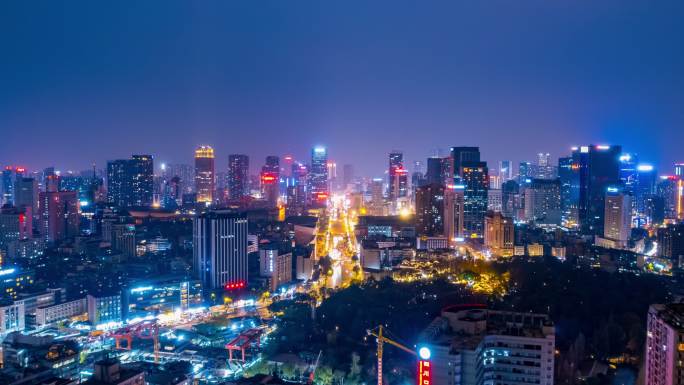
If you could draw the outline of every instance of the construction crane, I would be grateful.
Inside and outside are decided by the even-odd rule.
[[[382,325],[379,326],[371,330],[367,330],[367,334],[376,337],[377,345],[377,385],[383,385],[382,371],[383,351],[383,347],[384,343],[387,343],[415,356],[419,355],[413,350],[389,338],[385,335],[382,334],[384,329]]]
[[[159,353],[160,349],[159,336],[159,326],[155,323],[142,322],[137,324],[126,327],[113,333],[112,336],[115,340],[115,349],[120,350],[132,350],[132,343],[134,336],[143,339],[149,339],[153,340],[154,361],[157,365],[159,362]],[[121,344],[122,340],[126,342],[126,344]]]
[[[310,375],[309,374],[308,384],[313,384],[315,376],[316,369],[317,369],[322,352],[322,350],[319,350],[319,352],[315,362],[312,368]]]

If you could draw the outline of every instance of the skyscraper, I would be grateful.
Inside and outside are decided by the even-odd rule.
[[[512,256],[514,249],[514,224],[512,218],[506,217],[499,212],[489,211],[485,217],[485,226],[484,243],[485,247],[489,248],[494,256]]]
[[[427,159],[427,170],[425,176],[426,184],[445,184],[444,175],[444,163],[446,158],[436,157],[431,157]],[[453,182],[450,179],[449,183]]]
[[[403,159],[403,153],[397,151],[389,153],[388,180],[388,199],[393,202],[400,198],[407,197],[408,179],[408,171],[404,168]]]
[[[275,156],[268,156],[261,172],[260,179],[262,196],[271,206],[275,207],[278,201],[279,193],[280,168],[279,163],[279,157]]]
[[[684,379],[679,373],[680,363],[684,358],[684,353],[682,349],[682,342],[684,338],[684,304],[678,303],[671,304],[654,304],[650,306],[647,317],[647,336],[645,354],[645,376],[644,383],[650,385],[684,385]]]
[[[453,168],[455,184],[464,186],[464,232],[466,237],[475,238],[482,238],[484,234],[484,217],[487,211],[488,201],[489,177],[487,163],[480,161],[480,153],[478,147],[451,147],[451,157],[453,160]]]
[[[648,164],[639,164],[637,167],[637,178],[636,183],[633,189],[633,195],[635,200],[635,204],[633,204],[637,214],[644,219],[646,219],[647,204],[646,203],[652,196],[656,194],[657,178],[657,173],[654,167]]]
[[[327,165],[328,161],[327,148],[320,146],[318,146],[312,149],[311,158],[311,165],[308,176],[309,194],[310,203],[315,204],[322,204],[326,202],[329,194],[328,187],[328,169]]]
[[[248,265],[247,242],[248,221],[245,215],[232,213],[225,211],[213,211],[199,215],[193,221],[193,252],[194,270],[202,283],[202,287],[210,291],[224,288],[228,286],[237,287],[245,287],[248,279]]]
[[[416,231],[419,236],[429,236],[427,237],[442,236],[445,234],[444,220],[445,186],[438,184],[430,184],[416,188],[416,200],[415,204],[416,216]]]
[[[464,239],[464,185],[457,185],[449,184],[445,186],[444,203],[444,233],[450,243]]]
[[[153,203],[154,185],[154,172],[153,159],[151,155],[133,155],[131,159],[121,159],[107,162],[107,199],[108,203],[114,206],[123,208],[136,206],[149,207]]]
[[[242,154],[229,154],[228,177],[228,184],[230,199],[233,200],[238,200],[245,196],[249,196],[249,156]]]
[[[37,181],[35,178],[23,177],[17,177],[14,190],[15,194],[15,206],[20,209],[24,209],[26,213],[30,218],[30,219],[37,218],[38,214],[38,196],[39,190]]]
[[[619,185],[619,158],[622,152],[620,146],[591,145],[573,148],[573,163],[578,167],[579,183],[578,217],[581,231],[586,234],[593,235],[602,235],[603,231],[605,194],[608,187]]]
[[[631,206],[632,208],[631,196],[623,191],[618,187],[608,187],[606,192],[604,220],[604,230],[603,237],[618,242],[621,246],[625,246],[629,240],[631,235]]]
[[[9,204],[14,204],[14,184],[15,172],[13,166],[7,166],[2,172],[0,176],[0,192],[3,196],[0,196],[0,205]]]
[[[532,221],[537,224],[556,225],[561,225],[561,184],[559,179],[532,179],[531,183],[525,191],[525,220]]]
[[[501,179],[502,184],[509,180],[513,179],[513,165],[512,161],[508,160],[504,160],[499,162],[499,175]]]
[[[213,196],[215,189],[215,161],[213,148],[209,146],[200,146],[195,151],[195,188],[197,195],[197,202],[200,203],[211,204],[213,201]]]
[[[39,193],[39,204],[40,208],[39,229],[41,236],[45,241],[50,242],[60,241],[69,238],[73,237],[79,234],[79,223],[78,201],[77,192],[73,191],[63,191],[49,192]]]
[[[562,225],[568,228],[573,228],[577,226],[578,222],[579,188],[579,169],[574,163],[572,157],[561,157],[558,162],[558,171],[560,183],[561,207],[561,221]]]

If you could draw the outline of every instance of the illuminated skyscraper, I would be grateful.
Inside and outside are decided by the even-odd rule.
[[[514,224],[512,218],[506,217],[499,212],[489,211],[485,217],[485,226],[484,243],[485,247],[489,248],[494,256],[512,256],[514,249]]]
[[[73,191],[59,191],[55,192],[41,192],[39,196],[40,215],[39,220],[39,229],[41,236],[45,241],[50,242],[60,241],[69,238],[73,237],[79,234],[79,221],[80,219],[78,210],[79,206],[78,201],[77,192]]]
[[[445,184],[444,163],[448,161],[450,158],[435,157],[431,157],[427,159],[427,170],[425,175],[426,183],[431,184],[435,183],[438,184]],[[453,182],[450,177],[449,183]]]
[[[193,251],[194,271],[202,283],[202,287],[210,291],[225,288],[231,285],[238,288],[246,286],[248,278],[248,256],[247,252],[248,234],[248,219],[243,215],[220,211],[213,211],[201,215],[195,218],[193,224]]]
[[[631,196],[623,191],[618,187],[608,187],[606,193],[605,202],[604,225],[604,231],[603,236],[605,238],[619,242],[622,246],[626,246],[627,242],[630,238],[631,234],[631,209],[632,207]]]
[[[388,199],[395,202],[398,198],[407,197],[408,179],[408,171],[404,168],[403,159],[403,153],[396,151],[389,154],[388,181]]]
[[[416,231],[419,236],[429,236],[427,237],[442,236],[445,234],[444,212],[445,204],[445,186],[437,184],[430,184],[416,188],[415,211],[416,209]]]
[[[464,185],[457,185],[449,184],[445,186],[444,201],[444,234],[447,238],[450,244],[456,241],[464,238]]]
[[[279,163],[279,157],[275,156],[267,156],[265,165],[262,168],[260,179],[262,197],[272,206],[275,207],[278,201],[279,193],[280,168]]]
[[[581,231],[586,234],[595,235],[602,235],[605,210],[605,194],[608,187],[619,185],[620,180],[619,175],[620,171],[619,158],[622,152],[620,146],[590,145],[575,148],[572,155],[574,164],[578,167],[579,179],[579,194],[578,215]]]
[[[326,202],[329,193],[328,186],[328,171],[327,162],[328,164],[327,148],[320,146],[318,146],[312,149],[311,161],[311,165],[308,176],[309,192],[309,198],[311,203],[316,204],[321,204]]]
[[[637,167],[637,178],[636,183],[633,189],[633,195],[636,203],[632,205],[636,208],[636,213],[642,217],[646,216],[647,206],[647,202],[652,196],[656,194],[657,178],[657,173],[654,167],[648,164],[639,164]]]
[[[9,204],[13,204],[14,200],[14,186],[15,172],[13,167],[9,166],[2,171],[2,173],[0,176],[0,193],[2,194],[0,197],[0,205]]]
[[[501,179],[502,184],[509,180],[513,179],[513,165],[512,161],[508,160],[504,160],[499,162],[499,175]]]
[[[25,210],[25,213],[30,217],[31,221],[38,216],[38,196],[39,190],[37,181],[35,178],[21,177],[17,177],[14,190],[15,194],[15,205],[17,208]]]
[[[554,225],[561,225],[561,184],[559,179],[532,179],[531,183],[525,190],[525,220],[532,221],[537,224]]]
[[[197,195],[197,202],[200,203],[211,204],[213,201],[213,196],[215,189],[215,161],[213,148],[209,146],[200,146],[195,151],[195,188]]]
[[[564,227],[573,228],[578,224],[579,187],[579,168],[574,165],[572,157],[559,158],[558,165],[558,172],[560,183],[561,222]]]
[[[118,207],[150,207],[153,201],[154,185],[154,173],[153,157],[150,155],[133,155],[131,159],[126,159],[111,161],[107,163],[107,201],[112,205]],[[50,185],[50,177],[49,175],[46,184]],[[53,189],[48,189],[48,191],[53,191]]]
[[[484,234],[484,217],[487,211],[488,201],[489,177],[487,163],[480,161],[480,153],[478,147],[454,147],[450,149],[453,160],[454,168],[455,185],[464,185],[464,232],[466,237],[475,238],[482,238]]]
[[[234,200],[238,200],[245,196],[249,195],[249,158],[247,155],[239,154],[229,154],[228,180],[228,184],[230,199]]]

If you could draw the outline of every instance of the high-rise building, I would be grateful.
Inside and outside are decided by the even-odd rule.
[[[344,164],[343,167],[343,174],[342,179],[343,189],[348,189],[350,185],[354,182],[354,168],[352,164]]]
[[[516,181],[512,179],[502,184],[502,193],[501,204],[502,208],[501,213],[505,216],[513,218],[518,218],[518,211],[523,205],[520,196],[520,192],[519,185]]]
[[[197,194],[197,198],[196,199],[198,203],[211,204],[213,201],[213,196],[215,189],[215,161],[213,148],[209,146],[200,146],[195,151],[195,190]]]
[[[675,163],[674,166],[674,175],[684,179],[684,163]]]
[[[578,217],[581,231],[585,234],[594,235],[602,235],[605,209],[604,205],[607,188],[618,185],[620,181],[620,174],[619,158],[622,153],[621,146],[590,145],[573,148],[573,163],[578,167],[579,179],[579,192]]]
[[[521,187],[526,187],[534,176],[534,168],[532,163],[527,161],[519,162],[518,169],[518,182]]]
[[[107,164],[107,201],[112,205],[118,207],[148,207],[152,205],[154,192],[154,170],[153,157],[150,155],[133,155],[131,159],[125,159],[110,161]]]
[[[484,217],[487,211],[488,201],[488,170],[486,162],[464,162],[461,171],[461,177],[462,183],[465,187],[464,198],[464,220],[465,236],[472,238],[482,238],[484,234]]]
[[[453,163],[452,171],[454,176],[462,176],[462,171],[465,164],[471,164],[480,162],[480,156],[479,147],[451,147],[451,159]]]
[[[502,184],[509,180],[513,179],[514,172],[513,167],[513,162],[509,160],[504,160],[499,162],[499,165],[498,174],[501,180]]]
[[[13,206],[5,205],[0,210],[0,255],[3,252],[7,252],[12,243],[16,241],[32,237],[31,220],[24,210]]]
[[[39,195],[39,229],[42,239],[48,242],[54,242],[77,236],[79,233],[79,226],[80,222],[78,197],[76,191],[58,191],[56,192],[41,192]]]
[[[556,225],[561,225],[561,184],[559,179],[538,179],[534,178],[524,192],[525,198],[525,220],[532,221],[537,224]]]
[[[408,189],[408,171],[404,168],[403,159],[403,152],[395,151],[389,154],[388,181],[388,199],[393,202],[400,198],[406,197]]]
[[[383,191],[383,180],[380,178],[374,178],[370,184],[370,207],[369,214],[375,216],[380,216],[385,215],[385,203]]]
[[[447,184],[445,189],[444,202],[444,233],[450,243],[463,240],[464,236],[464,185]]]
[[[678,303],[670,304],[654,304],[650,306],[647,317],[647,332],[644,383],[650,385],[684,385],[684,378],[681,374],[681,363],[684,359],[684,348],[683,344],[684,338],[684,304]]]
[[[431,383],[445,385],[537,384],[542,385],[554,385],[554,368],[555,334],[553,323],[546,314],[523,313],[489,310],[480,305],[455,305],[444,308],[438,318],[422,333],[419,345],[427,349],[423,357],[428,363],[431,369]]]
[[[489,248],[493,256],[512,256],[514,249],[514,224],[512,218],[506,217],[499,212],[489,211],[485,217],[485,228],[484,243],[485,247]]]
[[[292,259],[292,252],[281,249],[277,243],[259,246],[260,276],[269,278],[269,290],[273,292],[284,285],[292,281],[292,272],[293,268]]]
[[[15,168],[11,166],[7,166],[0,175],[0,205],[8,204],[13,205],[14,203],[14,186],[15,172]]]
[[[564,227],[569,228],[573,228],[577,226],[578,222],[579,188],[579,169],[574,163],[572,157],[561,157],[558,162],[558,173],[560,182],[561,208],[561,222]]]
[[[327,148],[320,146],[318,146],[312,149],[311,158],[311,164],[308,175],[308,194],[310,203],[317,205],[324,204],[327,200],[329,195],[328,184],[328,169],[327,165],[328,161]]]
[[[248,256],[247,252],[248,222],[246,215],[232,213],[227,211],[211,211],[195,217],[193,225],[193,252],[194,270],[201,282],[204,289],[212,291],[228,287],[235,288],[241,288],[247,286],[248,274]]]
[[[671,260],[674,266],[680,266],[684,265],[684,224],[673,224],[663,227],[657,229],[658,254],[662,257]]]
[[[634,205],[636,212],[640,217],[646,217],[647,202],[649,198],[656,194],[657,180],[657,173],[654,167],[648,164],[639,164],[637,167],[637,176],[636,183],[633,189]],[[648,220],[648,217],[643,219]]]
[[[532,174],[534,178],[539,179],[555,179],[557,176],[557,170],[555,166],[551,164],[550,159],[550,153],[537,153],[537,164],[533,165]]]
[[[657,184],[656,189],[656,194],[663,200],[664,212],[664,218],[671,219],[677,219],[678,199],[678,186],[682,180],[678,177],[673,175],[668,176],[663,176]]]
[[[249,156],[242,154],[229,154],[228,179],[228,184],[230,199],[237,200],[249,195]]]
[[[273,207],[277,206],[279,195],[279,188],[280,174],[279,157],[275,156],[267,156],[265,165],[262,168],[260,176],[261,193],[263,198]]]
[[[438,157],[431,157],[427,159],[427,170],[425,175],[425,179],[426,184],[445,184],[444,175],[444,163],[446,158]],[[452,179],[448,182],[451,183]]]
[[[618,187],[608,187],[606,193],[605,202],[604,225],[604,230],[603,237],[617,242],[625,247],[631,236],[631,217],[632,197],[628,194]]]
[[[15,182],[15,200],[14,204],[18,209],[23,209],[33,222],[33,218],[37,218],[38,212],[38,196],[39,190],[37,181],[35,178],[23,177],[18,177]]]
[[[445,186],[438,184],[430,184],[416,188],[416,199],[415,203],[416,219],[416,231],[419,236],[426,236],[430,237],[441,236],[445,234],[445,225],[444,221],[445,215]]]

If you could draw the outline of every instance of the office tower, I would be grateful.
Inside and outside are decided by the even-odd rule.
[[[186,164],[167,164],[163,172],[163,176],[168,180],[172,179],[172,178],[177,176],[179,179],[181,190],[181,194],[194,192],[195,182],[194,184],[195,171],[193,166]]]
[[[501,204],[502,208],[501,213],[505,216],[513,218],[517,218],[518,216],[517,211],[521,208],[519,192],[520,192],[518,183],[512,179],[507,181],[502,184],[502,193]]]
[[[632,190],[635,201],[635,205],[636,213],[641,217],[645,216],[646,207],[646,203],[649,198],[656,194],[657,178],[657,173],[654,167],[648,164],[639,164],[637,167],[637,175],[636,182]]]
[[[635,191],[634,190],[638,182],[638,172],[637,167],[638,161],[638,157],[636,154],[624,153],[619,156],[619,178],[622,183],[624,192],[628,194],[635,195]]]
[[[14,201],[14,187],[15,171],[13,166],[7,166],[2,172],[0,176],[0,192],[2,195],[0,198],[0,206],[6,204],[13,205]]]
[[[674,175],[680,177],[680,179],[684,178],[684,163],[675,163],[674,166]]]
[[[131,183],[131,206],[148,207],[152,205],[153,200],[154,180],[154,168],[153,157],[150,155],[133,155],[129,162]]]
[[[32,233],[31,220],[29,215],[21,208],[6,205],[0,209],[0,256],[9,250],[9,248],[13,242],[31,237]]]
[[[273,208],[277,205],[279,194],[279,187],[280,173],[279,158],[276,156],[268,156],[260,174],[260,182],[262,198],[265,199]]]
[[[533,179],[525,190],[525,220],[532,221],[539,225],[560,225],[561,221],[561,184],[559,179],[550,180],[548,179]]]
[[[246,215],[233,213],[225,211],[212,211],[200,215],[193,220],[193,251],[194,271],[202,283],[203,288],[210,291],[230,287],[245,287],[248,279],[248,265],[247,242],[248,221]]]
[[[674,266],[681,266],[684,261],[684,224],[671,224],[666,227],[657,228],[658,255],[662,257],[671,260]]]
[[[488,193],[488,202],[487,206],[488,210],[500,212],[503,210],[503,194],[501,188],[491,188],[491,184]]]
[[[557,176],[557,168],[550,163],[550,153],[537,153],[537,164],[533,165],[532,176],[538,179],[555,179]]]
[[[513,180],[513,165],[512,161],[508,160],[502,160],[504,161],[499,161],[499,167],[498,171],[500,179],[502,184],[509,180]]]
[[[617,242],[622,246],[626,246],[631,236],[631,217],[632,197],[628,194],[618,187],[608,187],[605,199],[604,228],[603,237]]]
[[[564,227],[569,228],[573,228],[577,226],[578,222],[579,188],[579,168],[573,162],[573,157],[563,157],[558,159],[558,173],[560,182],[561,208],[561,222]]]
[[[259,247],[260,275],[269,279],[269,290],[275,293],[277,289],[292,281],[292,253],[281,249],[280,244],[276,242],[268,244]]]
[[[238,200],[249,195],[249,158],[247,155],[239,154],[229,154],[228,179],[228,184],[230,199],[233,200]]]
[[[678,185],[681,180],[679,177],[673,175],[661,177],[656,187],[656,194],[663,200],[664,212],[664,218],[669,219],[677,219],[678,197]]]
[[[408,171],[404,168],[403,159],[403,153],[396,151],[389,154],[388,181],[388,199],[393,202],[400,198],[406,197],[408,190]]]
[[[603,235],[605,193],[608,187],[619,185],[619,158],[622,152],[620,146],[590,145],[573,148],[573,162],[578,166],[579,180],[579,195],[578,214],[580,229],[584,234],[593,235]]]
[[[319,146],[312,149],[311,158],[311,164],[308,175],[308,192],[310,203],[319,205],[323,204],[327,201],[329,193],[328,186],[328,169],[327,165],[328,161],[327,150],[325,147]]]
[[[416,231],[419,236],[429,236],[427,237],[441,236],[445,234],[444,218],[445,186],[437,184],[430,184],[416,188],[416,199],[415,203],[416,219]]]
[[[73,191],[59,191],[55,192],[41,192],[39,195],[39,231],[43,240],[50,242],[54,242],[77,236],[79,232],[80,219],[79,212],[79,203],[77,193]]]
[[[480,162],[480,153],[478,147],[451,147],[451,159],[453,163],[452,171],[454,176],[462,176],[462,171],[465,164],[471,164]]]
[[[374,178],[371,182],[370,187],[370,191],[371,195],[369,215],[378,216],[385,215],[385,204],[383,190],[383,180],[380,178]]]
[[[23,177],[18,177],[15,182],[14,189],[15,194],[14,205],[20,209],[24,209],[28,217],[32,220],[38,216],[38,196],[39,190],[37,181],[35,178]]]
[[[125,159],[110,161],[107,164],[107,199],[108,203],[116,207],[148,207],[152,205],[154,189],[154,169],[152,156],[148,155],[133,155],[131,159]],[[49,175],[47,185],[49,185],[51,177]],[[52,191],[51,188],[46,191]]]
[[[460,185],[448,184],[445,189],[444,208],[444,233],[450,243],[463,240],[464,236],[464,186]]]
[[[342,176],[343,189],[348,189],[350,185],[354,182],[354,170],[353,165],[349,164],[345,164],[344,166],[343,164],[343,178]]]
[[[425,184],[445,184],[444,175],[444,166],[445,158],[437,157],[431,157],[427,159],[427,170],[425,176]],[[453,182],[450,178],[449,183]]]
[[[328,191],[333,191],[337,189],[337,166],[336,162],[332,160],[328,160],[327,164],[328,180]]]
[[[678,303],[670,304],[654,304],[650,306],[647,317],[647,327],[646,354],[644,366],[645,372],[644,383],[650,385],[679,385],[684,384],[684,379],[681,375],[681,363],[684,358],[684,351],[681,346],[684,339],[684,304]]]
[[[462,183],[465,187],[464,198],[464,220],[465,236],[472,238],[482,238],[484,234],[484,217],[487,211],[488,199],[488,170],[486,162],[463,162],[461,170],[461,177]]]
[[[122,322],[122,306],[121,295],[118,293],[108,293],[106,294],[87,294],[87,299],[88,319],[91,324],[95,326],[112,322]]]
[[[521,187],[526,186],[530,182],[533,177],[533,166],[531,162],[524,161],[519,163],[518,168],[518,182]]]
[[[443,309],[440,314],[421,335],[418,346],[428,348],[432,379],[430,383],[448,385],[534,384],[547,385],[554,385],[554,368],[555,336],[554,325],[547,315],[532,313],[522,313],[487,309],[482,305],[454,305]]]
[[[292,181],[287,188],[287,209],[294,214],[301,214],[304,210],[307,200],[307,183],[308,171],[305,165],[295,161],[291,166],[291,178],[287,178]]]
[[[215,160],[213,147],[208,146],[200,146],[195,151],[195,190],[197,194],[196,200],[198,203],[211,204],[213,201],[213,196],[215,189]]]
[[[514,224],[512,218],[506,217],[499,212],[489,211],[485,217],[485,228],[484,243],[485,247],[489,248],[493,256],[512,256],[514,249]]]
[[[111,225],[111,247],[115,250],[121,252],[125,257],[130,258],[135,257],[137,253],[135,237],[136,234],[135,225],[127,223],[115,223]]]

